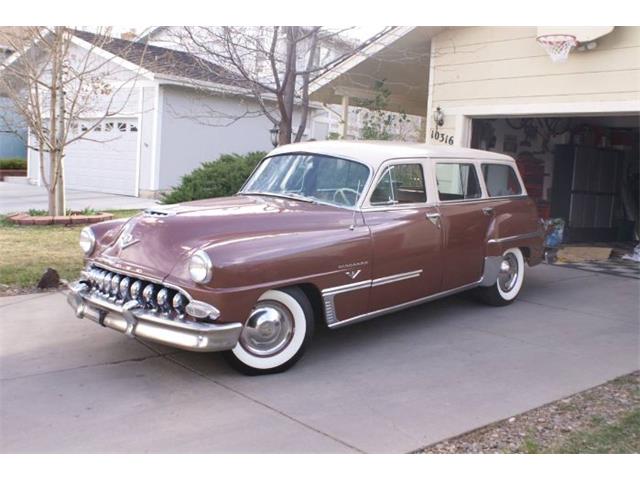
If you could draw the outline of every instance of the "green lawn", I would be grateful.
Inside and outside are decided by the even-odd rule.
[[[83,266],[83,255],[78,245],[79,232],[84,226],[16,226],[7,221],[2,217],[0,221],[0,284],[12,287],[19,287],[23,288],[35,286],[47,267],[55,268],[63,279],[72,280],[78,277],[79,273]],[[126,218],[137,214],[140,210],[118,210],[109,212],[114,214],[115,218]]]
[[[635,409],[618,420],[615,424],[603,425],[596,420],[593,427],[587,430],[575,432],[558,445],[543,451],[545,453],[598,453],[640,453],[640,409]]]

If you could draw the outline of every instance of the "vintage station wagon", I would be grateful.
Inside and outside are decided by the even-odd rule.
[[[536,266],[543,258],[543,229],[512,158],[503,155],[469,149],[386,142],[329,141],[293,144],[274,149],[258,166],[237,195],[151,209],[131,219],[106,222],[83,229],[79,242],[86,255],[86,267],[80,280],[71,286],[68,299],[78,316],[135,337],[194,351],[221,351],[232,366],[248,375],[284,371],[299,359],[311,339],[315,321],[338,328],[473,288],[481,299],[492,305],[508,305],[522,289],[526,263]]]

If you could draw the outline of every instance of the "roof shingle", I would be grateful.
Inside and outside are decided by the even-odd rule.
[[[99,35],[84,31],[76,30],[73,34],[78,37],[153,73],[161,75],[169,75],[190,80],[202,81],[238,87],[247,87],[247,81],[240,76],[223,67],[186,52],[150,45],[146,43],[132,41]]]

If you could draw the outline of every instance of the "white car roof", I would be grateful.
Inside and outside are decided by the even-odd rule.
[[[320,154],[359,161],[375,168],[386,160],[396,158],[450,158],[492,160],[514,162],[513,158],[502,154],[475,149],[447,146],[434,146],[423,143],[413,143],[382,141],[363,141],[335,140],[333,141],[316,141],[290,144],[279,147],[270,152],[269,156],[291,153],[303,153]]]

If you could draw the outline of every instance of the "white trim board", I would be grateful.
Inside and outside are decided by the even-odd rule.
[[[511,104],[467,106],[457,106],[447,107],[446,103],[440,105],[446,115],[462,115],[476,117],[484,117],[509,115],[516,116],[546,116],[569,115],[628,114],[640,114],[640,101],[616,101],[614,102],[577,102],[533,104]]]

